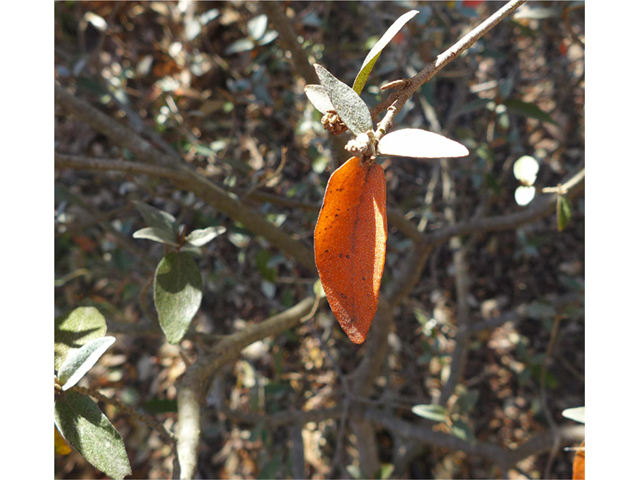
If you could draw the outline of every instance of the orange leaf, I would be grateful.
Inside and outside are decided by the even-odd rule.
[[[71,453],[71,449],[66,441],[54,426],[54,436],[55,438],[54,443],[55,449],[55,453],[61,455],[67,455]]]
[[[377,308],[379,291],[384,266],[387,234],[386,203],[386,186],[384,172],[381,166],[375,163],[369,166],[361,164],[360,158],[352,157],[331,175],[326,190],[323,204],[314,233],[315,260],[320,278],[332,311],[350,340],[358,345],[364,342]]]
[[[580,450],[576,452],[573,464],[573,474],[572,478],[575,480],[578,479],[585,480],[585,450]],[[583,441],[580,447],[585,447],[585,441]]]

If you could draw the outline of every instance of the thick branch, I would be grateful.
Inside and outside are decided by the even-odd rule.
[[[307,54],[298,41],[297,35],[283,9],[283,5],[279,2],[263,2],[261,5],[272,25],[279,35],[279,40],[285,48],[291,52],[293,64],[296,70],[304,79],[307,84],[314,84],[318,83],[318,77],[308,60]]]
[[[584,425],[569,425],[558,428],[555,432],[548,432],[540,434],[513,450],[509,450],[490,443],[479,442],[469,443],[453,435],[436,431],[419,424],[409,422],[376,410],[366,410],[364,418],[403,437],[413,439],[425,444],[437,447],[444,447],[451,450],[464,452],[471,455],[484,457],[498,464],[504,472],[517,462],[529,456],[541,453],[552,448],[556,440],[567,443],[575,443],[584,439]]]
[[[55,85],[55,98],[58,105],[79,119],[86,122],[121,146],[127,148],[142,161],[152,164],[159,164],[163,167],[176,170],[181,175],[175,174],[167,177],[179,188],[193,192],[213,207],[241,223],[248,229],[265,238],[274,246],[295,258],[299,263],[312,272],[316,270],[312,251],[258,214],[215,184],[182,163],[179,156],[170,156],[157,150],[148,142],[134,132],[82,100],[75,97],[59,85]]]
[[[178,381],[178,443],[177,448],[181,471],[181,479],[195,478],[200,438],[200,402],[203,386],[208,378],[218,369],[226,363],[239,355],[241,350],[256,341],[294,327],[311,311],[315,303],[315,297],[309,297],[288,310],[257,324],[252,325],[237,333],[229,336],[217,344],[211,352],[201,357],[185,371]]]

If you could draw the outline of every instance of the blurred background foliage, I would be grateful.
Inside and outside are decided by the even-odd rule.
[[[332,149],[317,112],[303,94],[304,84],[258,2],[115,2],[89,1],[55,3],[55,80],[118,119],[162,149],[173,148],[200,173],[236,195],[282,229],[309,246],[328,176],[349,155]],[[176,346],[166,343],[158,330],[123,333],[84,381],[155,417],[171,430],[176,420],[175,380],[203,349],[205,336],[227,334],[282,311],[310,294],[316,275],[187,191],[178,191],[163,179],[122,173],[57,170],[55,178],[55,268],[56,316],[83,305],[96,305],[111,324],[109,334],[155,317],[149,289],[154,267],[163,255],[162,245],[130,237],[143,224],[131,201],[144,201],[175,216],[189,230],[222,224],[228,232],[214,239],[197,260],[204,278],[204,297],[188,338]],[[417,127],[444,133],[469,147],[470,157],[448,161],[446,169],[456,195],[447,197],[440,162],[380,158],[386,173],[389,208],[397,208],[422,231],[428,232],[481,213],[488,216],[521,211],[513,196],[519,184],[512,167],[525,154],[540,163],[535,187],[555,186],[584,163],[584,2],[536,2],[527,4],[465,52],[411,98],[396,120],[396,127]],[[462,381],[449,401],[464,434],[512,448],[550,427],[546,407],[556,423],[563,409],[584,404],[584,199],[576,199],[569,224],[560,234],[554,215],[511,231],[470,236],[467,253],[470,319],[482,322],[526,304],[526,317],[483,333],[472,341]],[[217,378],[206,400],[199,470],[205,478],[267,478],[292,476],[290,430],[245,423],[215,412],[224,408],[246,414],[331,408],[341,404],[343,385],[359,356],[326,305],[311,320],[298,328],[253,344]],[[412,76],[501,5],[490,2],[406,2],[285,2],[281,4],[307,53],[346,83],[351,85],[367,52],[395,19],[413,7],[420,12],[383,52],[361,96],[371,108],[385,97],[381,84]],[[376,380],[376,400],[405,419],[417,419],[410,407],[433,402],[449,373],[457,311],[453,249],[447,243],[435,249],[418,285],[396,312],[384,374]],[[307,423],[302,430],[307,477],[354,476],[355,439],[335,419]],[[135,478],[167,478],[173,459],[157,433],[101,404],[126,442]],[[409,478],[490,478],[497,475],[491,462],[442,449],[423,448],[392,474]],[[131,154],[79,121],[56,114],[55,148],[60,153],[107,159],[132,159]],[[570,478],[572,458],[558,451],[521,461],[509,478]],[[56,478],[101,477],[76,451],[56,454]],[[390,282],[412,242],[390,224],[384,284]],[[393,463],[395,437],[382,429],[376,433],[382,463]],[[336,445],[343,446],[342,463],[334,466]],[[452,206],[454,219],[445,216],[445,206]]]

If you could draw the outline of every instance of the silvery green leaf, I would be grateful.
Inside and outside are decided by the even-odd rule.
[[[174,344],[180,341],[187,331],[192,320],[200,306],[202,300],[203,290],[202,276],[193,258],[189,253],[179,252],[171,252],[162,259],[157,268],[154,279],[154,301],[158,315],[160,325],[169,342]]]
[[[314,106],[318,110],[324,114],[331,110],[335,110],[327,93],[323,86],[319,85],[310,84],[305,86],[304,91],[310,101]]]
[[[69,443],[81,453],[88,462],[112,478],[121,479],[132,473],[125,446],[120,435],[108,419],[100,410],[97,404],[88,396],[72,391],[68,391],[56,397],[54,411],[54,420],[56,428]]]
[[[428,405],[416,405],[412,407],[412,412],[417,415],[430,420],[437,422],[444,422],[447,420],[448,416],[446,408],[440,405]]]
[[[344,122],[354,135],[364,133],[373,129],[373,124],[370,112],[367,106],[357,93],[353,89],[336,78],[327,70],[319,64],[314,64],[315,68],[321,83],[328,95],[332,104],[342,121]]]
[[[214,226],[203,229],[193,230],[185,239],[189,243],[197,247],[201,247],[212,240],[219,235],[225,232],[226,228],[222,226]]]
[[[173,234],[175,241],[178,231],[178,227],[176,223],[176,219],[169,213],[159,210],[143,202],[137,201],[133,201],[134,205],[142,215],[148,226],[161,230],[167,233],[167,235]]]
[[[145,227],[133,233],[133,238],[143,239],[147,239],[161,243],[166,244],[173,246],[178,246],[175,235],[165,230],[153,227]]]
[[[247,26],[248,32],[250,37],[255,40],[258,40],[262,38],[266,31],[268,22],[267,15],[261,14],[248,21]]]
[[[77,350],[72,351],[67,357],[58,372],[58,378],[64,392],[76,384],[98,360],[102,355],[115,341],[114,337],[107,336],[95,339],[87,343]]]
[[[107,330],[105,318],[95,307],[78,307],[67,315],[55,319],[54,342],[55,340],[54,349],[55,353],[54,360],[54,368],[59,370],[69,353],[78,349],[90,341],[104,336]]]

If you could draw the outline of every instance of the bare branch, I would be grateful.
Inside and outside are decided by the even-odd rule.
[[[299,263],[312,272],[316,271],[313,252],[301,243],[248,207],[221,188],[186,165],[182,164],[179,156],[175,157],[162,153],[141,137],[83,100],[77,98],[56,83],[55,88],[56,104],[79,119],[86,122],[121,146],[127,148],[142,161],[151,164],[159,164],[163,167],[174,169],[181,174],[168,177],[177,187],[194,193],[218,210],[236,220],[255,233],[264,237],[273,245],[296,259]]]
[[[490,30],[513,12],[520,6],[526,2],[526,0],[512,0],[451,47],[437,57],[435,61],[431,63],[420,72],[411,78],[407,86],[393,94],[394,101],[388,105],[388,112],[380,123],[376,132],[376,138],[379,140],[391,127],[395,116],[406,102],[420,86],[427,82],[441,70],[445,66],[460,55],[464,51],[469,48]],[[372,116],[375,117],[382,110],[377,107],[372,110]],[[387,104],[389,99],[386,100],[383,104]]]
[[[277,334],[297,325],[303,317],[311,311],[315,303],[315,297],[308,297],[293,307],[260,323],[252,325],[237,333],[229,336],[217,343],[211,352],[198,358],[194,364],[189,367],[179,379],[177,385],[178,414],[179,418],[177,451],[181,469],[181,478],[186,479],[195,477],[200,438],[200,411],[201,397],[206,380],[214,374],[216,370],[240,354],[241,350],[252,343],[268,336]]]

